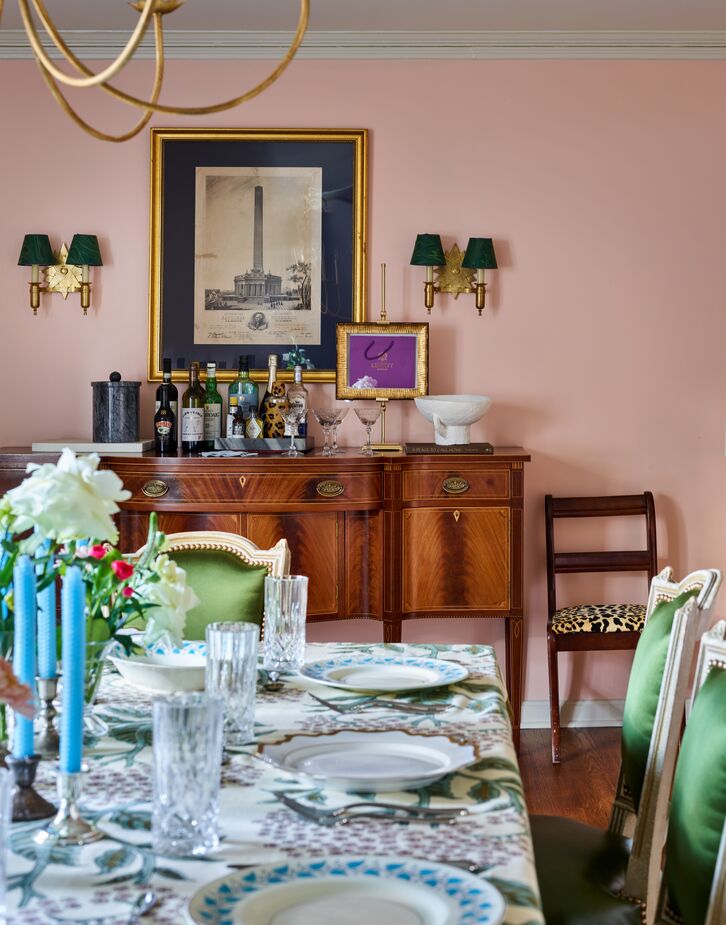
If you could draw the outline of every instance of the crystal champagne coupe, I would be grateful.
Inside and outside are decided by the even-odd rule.
[[[322,428],[324,435],[324,445],[322,455],[328,457],[333,455],[333,451],[330,442],[330,437],[331,431],[335,423],[336,412],[328,409],[313,409],[313,415]]]
[[[362,450],[363,455],[373,455],[374,451],[371,442],[371,434],[372,428],[379,418],[381,413],[380,407],[376,404],[375,406],[365,406],[360,408],[356,408],[355,412],[360,421],[366,426],[367,436],[367,441]]]
[[[332,410],[335,415],[335,421],[332,428],[332,455],[339,455],[345,452],[337,447],[337,433],[338,427],[350,410],[350,406],[347,402],[336,406]]]

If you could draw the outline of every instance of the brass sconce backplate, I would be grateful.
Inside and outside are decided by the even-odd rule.
[[[82,267],[66,263],[68,252],[67,246],[63,243],[57,256],[57,264],[49,266],[45,269],[46,279],[46,291],[51,292],[60,292],[65,300],[69,294],[80,290],[82,281]]]
[[[464,255],[455,243],[452,248],[445,252],[446,265],[435,269],[437,275],[436,284],[437,291],[453,294],[456,299],[460,293],[471,293],[474,288],[474,271],[461,266]]]

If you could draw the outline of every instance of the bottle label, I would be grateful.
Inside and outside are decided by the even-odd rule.
[[[204,424],[203,428],[205,440],[209,441],[221,436],[221,405],[217,403],[205,403],[203,414]]]
[[[253,439],[261,438],[263,434],[262,422],[260,418],[252,414],[247,420],[246,425],[246,437]]]
[[[159,438],[165,439],[170,437],[172,433],[172,421],[168,419],[162,419],[156,422],[156,433]]]
[[[182,442],[188,442],[201,441],[204,437],[204,408],[182,408]]]

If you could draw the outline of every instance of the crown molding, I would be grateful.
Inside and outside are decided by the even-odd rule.
[[[716,31],[491,31],[458,31],[428,32],[424,31],[308,32],[296,57],[302,59],[438,59],[485,60],[508,59],[667,59],[726,60],[726,31]],[[292,32],[194,31],[169,30],[165,34],[166,55],[169,59],[206,60],[277,58],[283,54],[292,38]],[[63,38],[85,60],[101,60],[115,57],[128,39],[128,33],[114,30],[101,31],[67,30]],[[24,60],[33,58],[24,30],[0,30],[0,60]],[[137,58],[153,58],[153,43],[148,35],[137,53]]]

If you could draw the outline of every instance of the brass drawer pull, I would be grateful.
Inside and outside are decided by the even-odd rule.
[[[327,480],[323,480],[317,483],[316,488],[317,493],[323,497],[328,498],[334,498],[343,494],[345,489],[344,485],[340,481],[329,479]]]
[[[167,483],[159,479],[151,479],[142,486],[142,491],[144,495],[153,498],[158,498],[164,496],[169,490]]]
[[[246,476],[240,476],[239,479],[239,483],[241,487],[244,487],[246,482]]]
[[[465,479],[460,477],[451,477],[444,480],[442,484],[442,490],[448,494],[462,494],[468,491],[470,487],[469,482]]]

